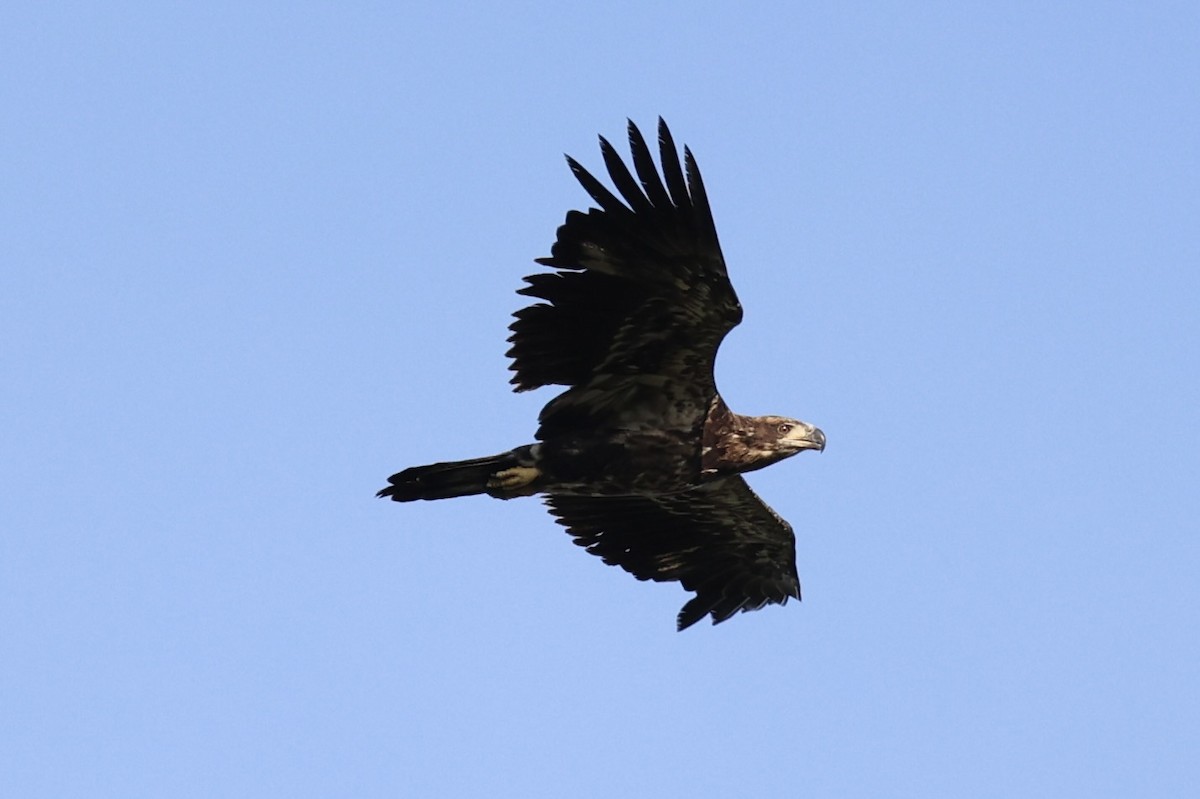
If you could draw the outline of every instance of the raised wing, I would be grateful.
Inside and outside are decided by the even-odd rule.
[[[716,350],[726,333],[741,320],[742,310],[727,275],[700,172],[690,151],[685,148],[683,165],[666,124],[660,118],[658,130],[662,176],[658,172],[644,137],[631,121],[628,128],[635,178],[606,139],[599,138],[604,161],[620,197],[614,195],[576,161],[568,157],[569,167],[600,208],[569,212],[548,257],[537,261],[556,270],[527,277],[520,293],[541,301],[517,312],[511,329],[512,382],[518,391],[554,384],[569,386],[611,384],[613,378],[649,375],[691,381],[699,394],[716,392],[712,374]]]
[[[684,588],[697,594],[682,607],[677,619],[678,630],[685,629],[708,614],[716,625],[740,611],[756,610],[767,604],[785,604],[789,598],[800,599],[800,587],[795,565],[795,540],[791,526],[757,497],[742,477],[733,476],[678,495],[654,497],[630,496],[613,497],[549,496],[546,504],[579,545],[642,580],[679,581]]]

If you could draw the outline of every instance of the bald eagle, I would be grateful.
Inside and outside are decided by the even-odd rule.
[[[679,631],[710,615],[714,625],[738,613],[800,597],[792,527],[755,495],[741,475],[806,450],[824,450],[825,434],[812,424],[780,416],[742,416],[729,410],[714,386],[714,361],[722,339],[742,318],[742,309],[727,275],[704,185],[692,153],[685,146],[682,164],[667,125],[660,118],[658,128],[661,175],[641,132],[631,121],[628,128],[633,174],[606,139],[599,137],[603,159],[619,198],[569,155],[568,166],[598,207],[568,213],[547,258],[536,259],[549,270],[526,277],[519,293],[536,301],[515,313],[509,340],[516,392],[551,385],[567,387],[542,410],[534,442],[491,457],[408,468],[392,476],[378,495],[402,502],[484,494],[503,499],[542,493],[550,511],[581,547],[643,580],[676,581],[694,594],[676,617]]]

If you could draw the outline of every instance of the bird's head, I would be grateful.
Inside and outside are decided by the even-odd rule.
[[[824,433],[814,425],[791,418],[776,416],[754,417],[747,444],[764,466],[806,450],[824,451],[826,441]]]

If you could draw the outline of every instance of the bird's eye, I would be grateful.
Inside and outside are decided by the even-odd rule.
[[[785,435],[789,433],[792,429],[793,425],[787,423],[779,424],[778,431],[780,435]]]

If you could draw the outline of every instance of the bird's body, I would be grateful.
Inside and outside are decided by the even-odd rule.
[[[515,314],[509,352],[517,391],[555,384],[568,387],[542,410],[535,442],[492,457],[409,468],[393,476],[380,495],[403,501],[486,493],[501,499],[543,493],[552,512],[583,547],[643,579],[676,580],[697,593],[679,615],[680,630],[710,613],[715,624],[736,612],[799,597],[792,529],[753,494],[740,475],[807,449],[824,449],[825,435],[812,425],[781,416],[749,417],[730,412],[716,390],[712,367],[720,341],[743,314],[727,275],[700,174],[689,151],[681,165],[668,129],[660,119],[659,138],[664,183],[637,128],[630,122],[629,135],[637,181],[603,138],[604,161],[624,203],[572,159],[568,164],[601,208],[569,213],[549,257],[538,262],[555,270],[530,276],[520,292],[539,301]]]

